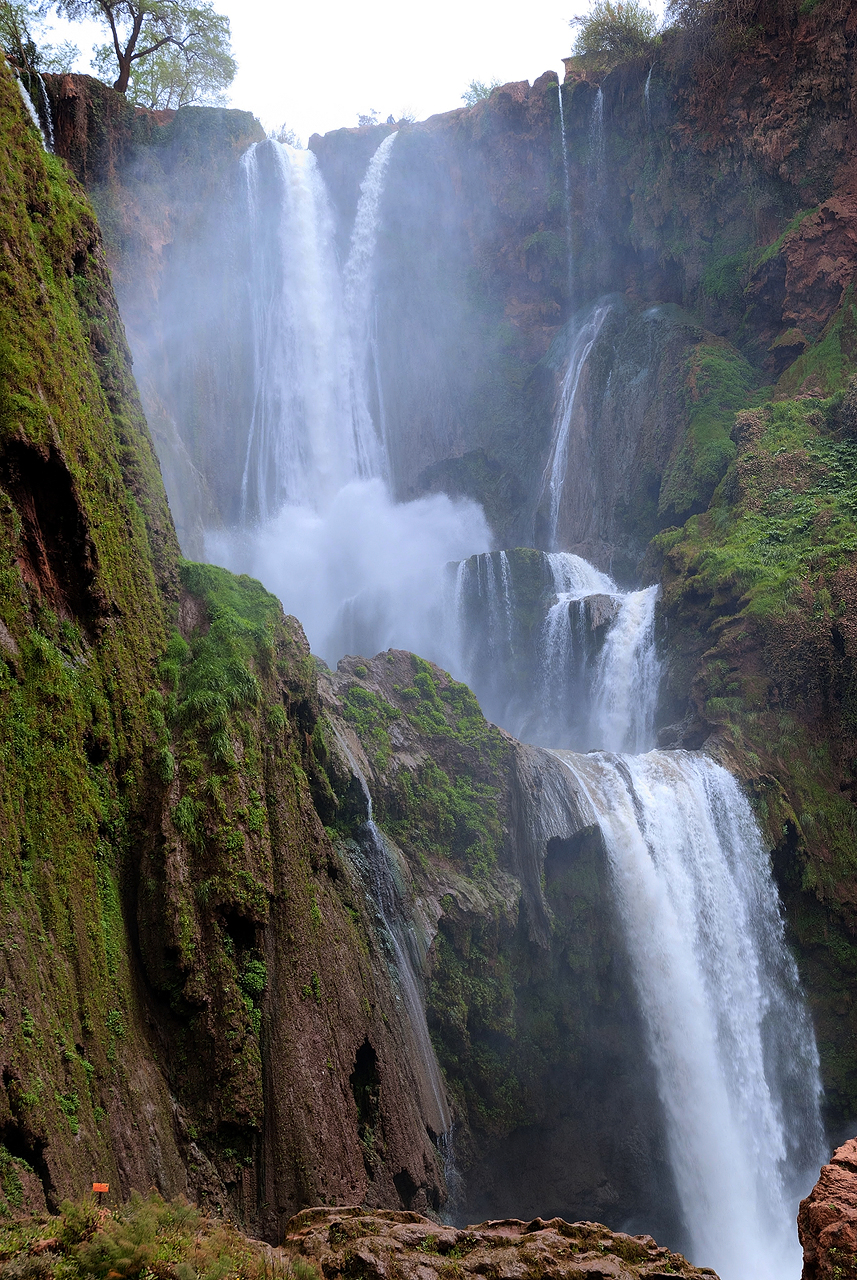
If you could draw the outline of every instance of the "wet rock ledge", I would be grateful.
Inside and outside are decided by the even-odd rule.
[[[674,1280],[678,1277],[718,1279],[713,1269],[692,1267],[684,1257],[656,1244],[651,1236],[619,1234],[593,1222],[568,1223],[561,1219],[496,1220],[461,1229],[440,1225],[414,1212],[380,1210],[369,1213],[357,1208],[308,1208],[291,1219],[286,1228],[284,1250],[312,1261],[327,1280],[344,1276],[370,1280],[460,1280],[473,1275],[494,1280],[567,1280],[586,1277],[614,1280]]]

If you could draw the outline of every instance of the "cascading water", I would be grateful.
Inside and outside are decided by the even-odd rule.
[[[644,110],[648,127],[651,127],[650,92],[650,87],[654,63],[649,69],[645,82],[643,95],[644,101]]]
[[[749,804],[732,777],[707,757],[679,751],[620,757],[557,753],[573,774],[603,835],[665,1115],[671,1160],[695,1259],[715,1267],[723,1280],[780,1280],[800,1274],[801,1254],[793,1224],[803,1179],[816,1165],[823,1147],[817,1053],[793,962],[785,946],[782,920],[769,862]]]
[[[559,396],[554,422],[552,446],[542,481],[542,495],[548,499],[550,540],[552,548],[556,548],[565,481],[570,459],[569,445],[577,406],[578,394],[588,358],[611,309],[611,303],[601,302],[592,307],[574,330]]]
[[[612,307],[597,302],[573,330],[541,492],[553,551],[488,552],[490,533],[478,507],[439,495],[396,504],[388,491],[381,379],[374,353],[373,273],[384,192],[396,135],[391,133],[376,151],[363,180],[346,267],[338,272],[328,198],[312,157],[270,142],[257,145],[244,160],[251,265],[255,367],[253,411],[246,430],[242,529],[208,539],[214,558],[262,578],[303,621],[315,650],[334,660],[345,651],[370,653],[394,643],[433,657],[472,683],[487,713],[522,738],[556,748],[603,834],[660,1092],[673,1167],[693,1252],[729,1280],[796,1276],[799,1264],[789,1220],[802,1171],[817,1157],[821,1139],[815,1046],[783,935],[774,885],[753,816],[735,781],[711,760],[681,752],[610,756],[602,751],[648,751],[653,745],[659,671],[654,641],[655,587],[623,593],[607,575],[558,547],[564,536],[563,491],[570,466],[579,464],[587,442],[580,401],[588,360]],[[423,959],[402,907],[394,856],[371,818],[360,831],[367,886],[389,944],[390,964],[412,1032],[427,1121],[440,1138],[450,1130],[445,1093],[428,1033],[418,976]],[[604,101],[599,88],[592,110],[590,165],[596,195],[604,181]],[[459,560],[444,615],[443,564]],[[524,590],[526,574],[535,575],[539,591]]]
[[[660,666],[654,641],[654,619],[658,588],[653,586],[641,590],[624,594],[614,622],[607,634],[598,662],[593,694],[594,714],[598,742],[606,750],[638,753],[652,747],[660,674]]]
[[[19,90],[23,101],[29,115],[41,138],[44,149],[53,149],[51,144],[50,148],[37,111],[32,99],[25,85],[17,74],[14,78]]]
[[[249,287],[251,298],[255,363],[253,406],[247,436],[241,494],[245,523],[254,518],[269,519],[286,504],[316,508],[352,478],[379,472],[379,448],[363,415],[352,403],[348,333],[333,247],[333,217],[314,155],[268,139],[249,148],[241,160],[246,182],[247,211],[251,250]]]
[[[344,652],[375,652],[394,643],[437,657],[438,616],[442,606],[445,563],[489,546],[490,534],[481,509],[475,503],[438,494],[407,503],[394,502],[385,480],[388,468],[381,430],[370,409],[367,370],[371,365],[373,263],[386,176],[396,133],[381,142],[362,183],[348,260],[341,274],[336,260],[333,213],[313,155],[270,140],[252,146],[242,159],[245,188],[254,373],[252,409],[245,433],[241,528],[206,532],[206,555],[216,562],[262,579],[302,621],[314,650],[333,662]]]
[[[380,202],[391,151],[399,133],[393,131],[377,148],[362,183],[348,257],[343,273],[344,294],[353,356],[351,363],[353,412],[362,420],[356,425],[355,436],[360,441],[373,442],[380,436],[380,456],[361,459],[369,474],[386,473],[386,447],[383,397],[378,369],[372,282],[372,267],[378,235]],[[371,365],[373,388],[378,405],[378,429],[377,434],[369,412],[370,396],[367,365]]]
[[[452,616],[449,665],[474,689],[487,715],[519,738],[543,746],[637,751],[653,746],[654,716],[660,670],[654,643],[654,609],[658,588],[623,593],[612,579],[579,557],[566,552],[544,553],[521,549],[472,557],[457,567],[449,606]],[[526,601],[534,573],[534,561],[541,561],[547,580],[539,602]],[[518,620],[529,611],[531,615],[529,630]],[[524,580],[520,590],[515,585],[519,574]]]

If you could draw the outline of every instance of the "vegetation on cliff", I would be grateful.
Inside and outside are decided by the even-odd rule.
[[[102,1178],[123,1192],[156,1184],[169,1195],[191,1188],[213,1205],[230,1205],[259,1231],[276,1232],[283,1213],[321,1198],[441,1202],[441,1165],[420,1118],[403,1022],[356,873],[333,848],[324,830],[339,806],[325,771],[314,666],[299,626],[260,585],[209,567],[181,563],[152,445],[141,411],[95,217],[63,162],[45,153],[8,72],[0,75],[0,150],[3,174],[0,351],[0,547],[0,851],[2,935],[0,958],[0,1204],[11,1210],[48,1206]],[[360,1144],[357,1059],[372,1066],[371,1160]]]

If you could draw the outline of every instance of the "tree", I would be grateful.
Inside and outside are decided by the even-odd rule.
[[[32,1],[14,4],[0,0],[0,45],[10,62],[21,72],[36,76],[43,73],[67,73],[80,52],[77,46],[69,42],[57,44],[46,44],[34,38],[33,31],[45,13],[45,5]]]
[[[657,18],[653,12],[637,0],[595,0],[593,7],[585,16],[573,18],[569,25],[579,28],[572,52],[583,58],[588,68],[603,75],[614,66],[649,52],[657,34]]]
[[[488,98],[494,90],[499,87],[499,83],[496,79],[487,84],[478,80],[473,79],[465,92],[461,95],[462,99],[467,107],[473,107],[480,101]]]
[[[102,21],[109,29],[112,43],[96,51],[96,67],[103,73],[118,65],[119,74],[113,85],[116,90],[147,106],[184,105],[189,102],[209,101],[229,85],[238,69],[230,51],[230,26],[228,18],[215,12],[209,0],[194,5],[182,0],[58,0],[57,7],[73,19],[92,17]]]

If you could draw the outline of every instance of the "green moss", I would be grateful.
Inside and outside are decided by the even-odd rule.
[[[688,415],[687,428],[677,453],[670,461],[663,475],[658,506],[659,516],[673,519],[705,508],[736,451],[730,435],[736,412],[757,402],[762,393],[755,391],[757,375],[745,358],[728,344],[701,343],[691,350],[686,367],[685,400]]]
[[[806,384],[817,393],[828,395],[844,388],[857,363],[857,304],[854,299],[854,286],[848,285],[841,303],[819,337],[782,375],[777,385],[778,392],[785,395],[794,395]]]

